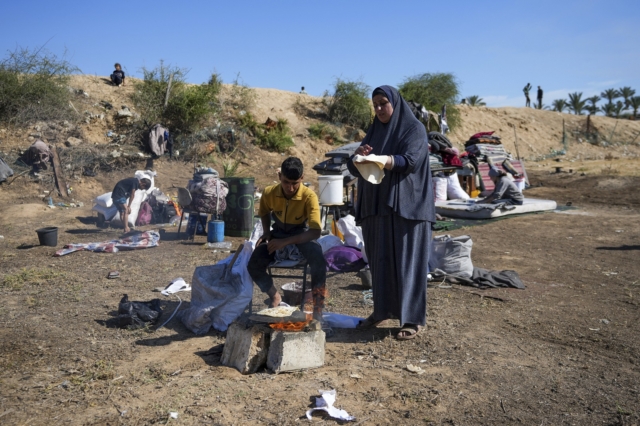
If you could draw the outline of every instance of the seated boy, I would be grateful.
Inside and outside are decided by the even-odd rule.
[[[112,73],[110,77],[113,84],[117,86],[124,85],[125,85],[125,74],[123,70],[122,72],[121,66],[119,63],[115,63],[114,68],[115,66],[115,69],[113,73]]]
[[[326,262],[321,247],[316,240],[321,236],[320,209],[318,199],[314,192],[302,184],[304,173],[302,161],[295,157],[289,157],[284,161],[278,174],[281,183],[266,188],[260,200],[259,214],[264,232],[258,241],[247,268],[250,275],[260,289],[270,297],[270,307],[277,307],[282,300],[270,276],[267,272],[267,267],[274,259],[276,251],[294,243],[310,264],[313,300],[313,318],[321,322],[326,292]],[[275,222],[272,230],[271,223],[272,216]]]
[[[120,217],[124,225],[124,229],[125,233],[131,232],[128,221],[128,217],[131,212],[131,205],[134,198],[135,192],[138,189],[146,190],[150,188],[151,182],[149,179],[145,178],[139,180],[134,177],[121,180],[115,186],[112,192],[112,201],[120,213]],[[129,201],[127,206],[127,197]]]

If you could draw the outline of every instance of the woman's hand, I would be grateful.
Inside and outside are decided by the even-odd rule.
[[[358,147],[355,152],[355,155],[360,155],[365,156],[370,154],[372,150],[372,146],[371,148],[368,144],[366,144]]]

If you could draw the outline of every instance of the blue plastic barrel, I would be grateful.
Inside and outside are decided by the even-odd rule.
[[[213,220],[208,222],[207,242],[211,243],[224,242],[224,234],[225,222],[220,220]]]

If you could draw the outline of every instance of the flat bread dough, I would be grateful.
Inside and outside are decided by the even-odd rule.
[[[262,310],[257,313],[259,315],[274,317],[278,317],[279,318],[291,316],[293,312],[299,310],[299,307],[279,306],[274,308],[269,308]]]
[[[364,179],[373,184],[380,184],[385,176],[384,169],[388,156],[382,155],[370,154],[366,156],[358,155],[353,156],[353,162],[356,167]],[[363,161],[367,161],[367,163],[363,163]]]

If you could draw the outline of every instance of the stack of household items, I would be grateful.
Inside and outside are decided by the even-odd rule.
[[[521,191],[525,189],[527,178],[524,163],[520,160],[515,160],[509,152],[505,149],[499,136],[493,131],[475,133],[465,144],[465,151],[462,155],[463,166],[467,169],[466,174],[473,177],[465,181],[465,190],[473,197],[480,195],[486,195],[492,191],[494,186],[488,175],[490,167],[495,166],[502,169],[512,177],[515,184]]]
[[[469,196],[461,187],[458,175],[458,171],[462,169],[463,164],[458,149],[453,147],[452,143],[444,134],[437,132],[429,132],[429,148],[430,152],[429,156],[434,185],[435,201],[443,201],[449,199],[468,199]]]
[[[145,190],[137,190],[131,203],[131,212],[128,217],[130,227],[147,225],[153,223],[164,223],[179,220],[180,211],[178,206],[167,196],[159,189],[155,187],[154,177],[156,176],[156,172],[148,170],[140,170],[135,172],[134,177],[140,180],[146,178],[151,181],[151,185],[149,189]],[[108,192],[95,198],[92,210],[98,212],[98,226],[103,226],[107,224],[117,227],[123,226],[122,219],[118,211],[111,198],[112,193]],[[129,200],[126,201],[128,206]]]
[[[515,159],[506,151],[499,137],[491,131],[474,134],[465,144],[465,152],[461,153],[462,169],[458,170],[464,190],[472,199],[448,201],[439,197],[436,190],[436,213],[449,218],[480,219],[490,219],[508,215],[554,210],[557,206],[556,201],[525,198],[520,193],[517,202],[509,202],[501,197],[508,186],[513,188],[514,193],[521,192],[525,187],[527,178],[523,162]],[[503,180],[511,180],[507,186]],[[499,194],[495,194],[497,182]],[[479,196],[485,197],[481,199],[475,199]]]
[[[228,184],[220,179],[218,173],[215,169],[208,167],[198,167],[193,175],[193,179],[189,180],[187,187],[191,195],[192,200],[189,209],[199,213],[198,219],[190,216],[187,229],[187,233],[191,235],[194,233],[193,227],[196,227],[195,233],[201,235],[206,235],[206,225],[208,221],[208,215],[212,215],[212,220],[220,220],[227,206],[226,201],[226,197],[229,191]]]

